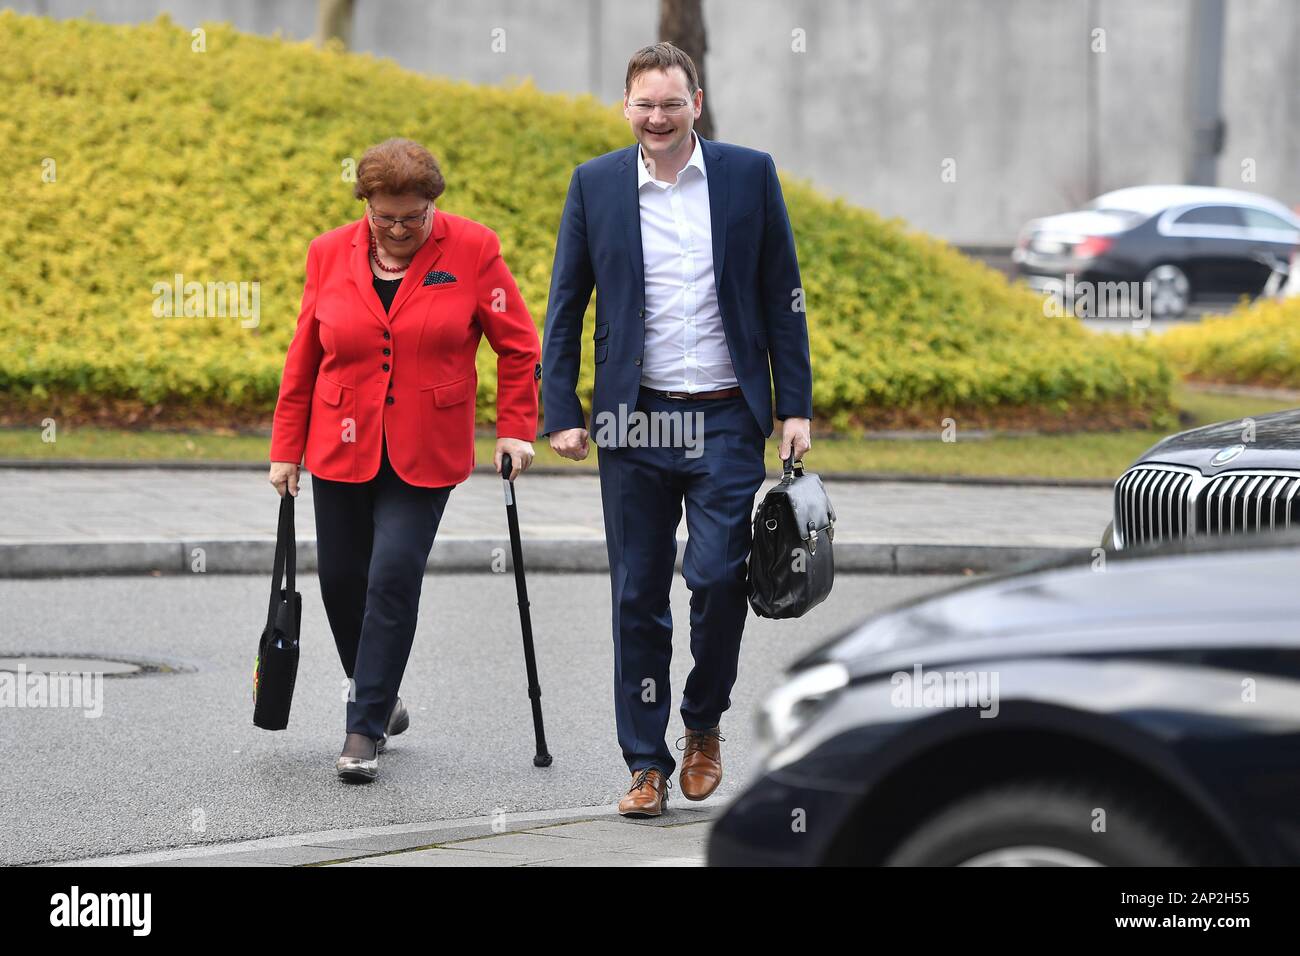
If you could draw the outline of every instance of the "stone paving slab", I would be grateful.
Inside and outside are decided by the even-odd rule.
[[[459,849],[433,849],[419,854],[403,854],[390,857],[364,859],[335,864],[340,867],[385,868],[408,866],[469,867],[495,867],[515,865],[504,861],[500,855]]]
[[[0,576],[96,573],[181,573],[195,570],[196,556],[201,555],[205,572],[258,573],[269,569],[279,500],[260,471],[225,469],[62,469],[0,468]],[[891,573],[996,569],[1064,549],[1093,549],[1111,516],[1110,488],[1013,484],[867,481],[830,478],[825,485],[837,512],[836,537],[837,566],[845,570]],[[594,475],[528,475],[515,481],[527,566],[540,570],[595,571],[607,569],[598,477]],[[430,569],[483,571],[509,554],[502,481],[493,474],[475,473],[452,492],[430,561]],[[310,572],[315,566],[311,478],[305,477],[296,505],[300,568]],[[677,528],[680,550],[688,529],[684,518]],[[777,480],[770,477],[756,500]]]
[[[484,817],[259,839],[224,847],[185,848],[76,861],[52,865],[224,867],[241,866],[338,866],[342,867],[481,866],[699,866],[705,863],[709,827],[724,805],[716,796],[684,807],[671,805],[661,817],[644,819],[619,817],[615,805],[555,810],[493,819]]]
[[[334,866],[589,866],[704,865],[709,819],[649,826],[621,818],[614,820],[587,820],[542,826],[514,832],[475,837],[418,849],[402,850],[327,864]]]

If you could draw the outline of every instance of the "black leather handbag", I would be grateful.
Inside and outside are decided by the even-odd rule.
[[[748,569],[749,603],[757,615],[773,619],[799,617],[824,600],[832,588],[834,572],[833,545],[835,515],[820,476],[804,472],[802,462],[792,457],[785,460],[781,482],[770,489],[755,512],[752,547]]]
[[[259,640],[253,683],[254,708],[253,721],[256,726],[268,730],[281,730],[287,727],[298,666],[301,611],[301,595],[295,590],[296,552],[293,498],[286,490],[280,505],[271,593],[266,625]],[[286,586],[282,588],[282,576]]]

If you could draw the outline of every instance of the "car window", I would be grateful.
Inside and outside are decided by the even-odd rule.
[[[1239,208],[1231,206],[1207,205],[1192,208],[1181,214],[1175,221],[1177,225],[1244,226],[1244,221]]]
[[[1277,230],[1296,231],[1296,227],[1277,216],[1261,210],[1246,207],[1243,211],[1246,224],[1252,228]]]

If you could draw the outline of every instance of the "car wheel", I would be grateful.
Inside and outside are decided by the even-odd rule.
[[[884,863],[893,866],[1200,866],[1212,858],[1193,826],[1180,822],[1158,798],[1138,791],[1131,793],[1079,780],[1029,780],[999,785],[963,798],[938,811],[906,835]]]
[[[1149,307],[1152,319],[1169,319],[1181,317],[1186,313],[1191,301],[1191,284],[1185,272],[1177,266],[1170,264],[1161,264],[1150,270],[1143,280],[1149,290]]]

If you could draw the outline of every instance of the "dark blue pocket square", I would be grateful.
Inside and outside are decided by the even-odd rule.
[[[437,284],[451,283],[457,281],[457,277],[450,273],[442,271],[431,271],[424,277],[422,285],[427,286]]]

